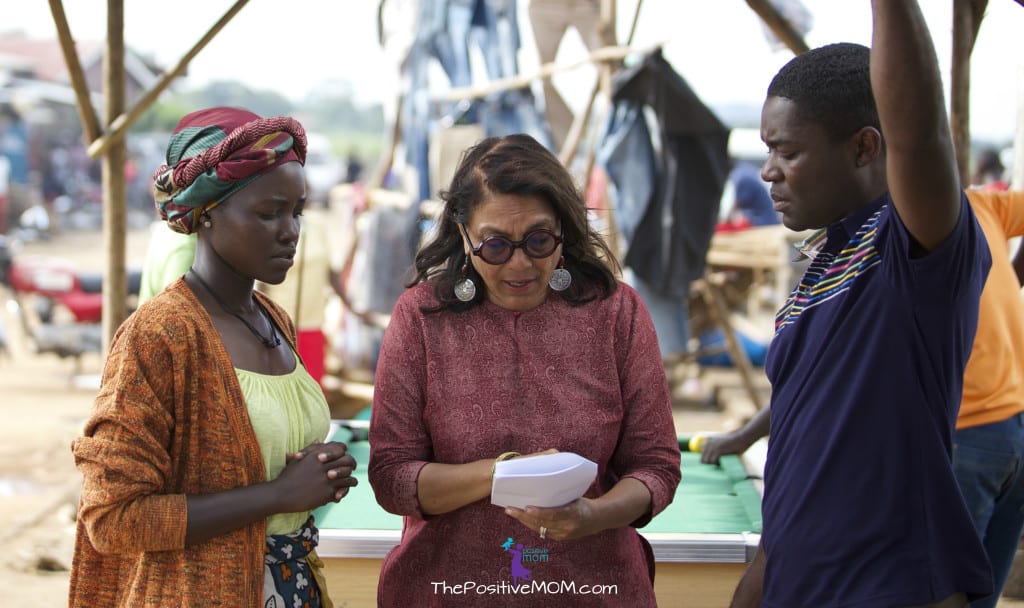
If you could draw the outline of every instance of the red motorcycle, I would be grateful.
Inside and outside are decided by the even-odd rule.
[[[31,350],[38,353],[53,353],[61,357],[77,357],[86,353],[100,353],[102,346],[102,273],[85,272],[78,270],[70,261],[46,256],[14,256],[15,245],[8,238],[0,237],[0,281],[9,289],[8,307],[19,319],[24,336],[28,339]],[[132,269],[128,274],[129,297],[137,297],[142,271]]]

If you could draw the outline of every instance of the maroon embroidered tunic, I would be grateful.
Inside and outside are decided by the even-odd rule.
[[[663,510],[672,500],[680,478],[679,457],[666,378],[652,322],[636,291],[622,283],[611,297],[574,308],[555,295],[533,310],[517,314],[487,302],[466,312],[424,313],[420,306],[434,303],[427,284],[408,289],[399,299],[383,341],[376,373],[370,440],[369,478],[378,502],[388,511],[405,516],[402,543],[388,554],[381,571],[377,602],[384,607],[439,606],[655,606],[645,544],[633,526],[609,530],[575,541],[544,540],[485,499],[444,515],[424,516],[417,500],[417,476],[427,462],[458,464],[493,457],[505,451],[528,453],[550,448],[581,454],[599,464],[598,480],[585,495],[597,498],[627,475],[644,483],[652,495],[652,516]],[[530,571],[529,595],[512,593],[512,562],[521,543],[522,564]],[[615,585],[615,592],[595,593],[587,585]]]

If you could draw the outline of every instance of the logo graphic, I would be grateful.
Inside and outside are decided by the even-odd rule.
[[[522,582],[526,582],[531,580],[532,570],[528,569],[524,566],[524,562],[529,562],[531,563],[548,561],[548,550],[545,548],[524,548],[523,543],[516,543],[512,537],[507,537],[507,539],[500,545],[504,551],[511,554],[511,570],[512,584],[517,585]]]
[[[511,571],[513,585],[530,580],[530,575],[532,571],[525,568],[522,563],[522,551],[523,547],[522,543],[517,543],[515,549],[505,549],[512,554]]]
[[[545,572],[542,565],[540,572],[536,572],[535,564],[550,561],[549,549],[541,547],[524,547],[523,543],[517,543],[513,537],[506,537],[503,541],[499,538],[492,547],[501,547],[502,551],[510,556],[510,567],[511,581],[493,577],[488,575],[489,582],[482,583],[472,580],[458,582],[443,580],[429,582],[435,595],[469,596],[524,595],[576,596],[581,595],[619,595],[618,584],[601,584],[561,579],[556,581],[559,569],[555,568]],[[499,570],[504,573],[504,565]]]

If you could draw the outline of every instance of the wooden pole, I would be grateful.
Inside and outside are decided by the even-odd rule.
[[[87,143],[92,141],[97,137],[101,130],[99,121],[91,100],[89,88],[81,66],[73,38],[66,17],[61,0],[50,0],[49,2],[66,66],[68,70],[71,84],[76,97],[76,106],[82,123],[84,138]]]
[[[970,184],[971,178],[970,85],[970,60],[988,0],[953,0],[951,87],[950,88],[950,125],[961,183],[965,187]]]
[[[528,87],[535,79],[548,78],[557,73],[573,70],[590,63],[596,63],[620,60],[630,55],[649,52],[654,49],[663,47],[665,43],[660,42],[641,48],[618,47],[610,46],[595,50],[584,59],[565,65],[558,65],[553,62],[542,65],[535,74],[521,75],[493,80],[481,85],[466,87],[455,88],[433,98],[438,101],[458,101],[466,99],[473,99],[485,97],[490,94],[512,89]]]
[[[585,183],[589,186],[589,181],[596,159],[597,148],[600,143],[595,136],[591,140],[584,166]],[[602,72],[603,78],[598,81],[606,88],[606,97],[610,106],[612,93],[611,88],[612,66],[608,62],[602,65]],[[643,4],[643,0],[639,0],[636,5],[630,30],[625,46],[630,47],[633,42],[640,14]],[[615,225],[613,216],[611,218],[611,209],[607,208],[607,218],[609,230],[613,230]],[[604,116],[597,123],[603,122]],[[611,16],[614,20],[614,9]]]
[[[617,31],[617,0],[601,0],[598,28],[598,36],[606,46],[618,44]],[[611,62],[604,62],[599,65],[599,76],[598,81],[609,96],[611,89],[611,77],[621,62],[616,62],[614,67]],[[642,4],[642,0],[636,5],[635,16],[638,16]],[[630,46],[632,38],[625,45]]]
[[[599,91],[603,84],[606,88],[606,97],[610,108],[612,94],[611,87],[612,65],[608,63],[602,65],[602,77],[597,79],[594,85],[586,111],[579,116],[574,121],[567,140],[567,146],[562,151],[560,159],[567,167],[575,155],[582,131],[589,119],[590,113]],[[606,225],[606,237],[611,250],[619,257],[621,247],[614,210],[610,205],[606,205],[601,211]],[[589,190],[593,169],[596,159],[597,148],[600,143],[595,136],[591,141],[584,164],[583,173],[583,186]],[[629,48],[633,43],[641,10],[643,5],[643,0],[639,0],[635,8],[631,25],[625,44]],[[602,8],[602,19],[610,12],[614,20],[614,8],[609,10]],[[602,21],[602,27],[608,27],[607,22]],[[603,116],[599,123],[603,121]]]
[[[106,246],[106,266],[103,283],[102,331],[103,339],[102,352],[107,352],[115,331],[127,316],[127,282],[125,270],[126,244],[126,194],[124,169],[127,155],[124,138],[118,138],[106,147],[102,162],[103,218],[103,229]],[[105,111],[105,120],[107,124],[123,112],[125,103],[124,34],[124,11],[123,0],[107,0],[107,45],[103,63]]]
[[[759,15],[762,20],[772,31],[793,53],[799,55],[810,49],[807,44],[789,21],[767,0],[747,0],[747,4]]]
[[[401,117],[405,101],[405,95],[400,92],[397,97],[396,106],[392,126],[389,133],[389,142],[376,164],[372,174],[366,182],[366,187],[368,192],[384,186],[388,173],[393,165],[395,152],[402,134],[402,126]]]
[[[162,78],[135,103],[127,113],[122,106],[121,112],[107,121],[107,130],[98,138],[92,139],[87,151],[90,157],[96,158],[102,155],[114,140],[122,139],[127,130],[152,104],[167,87],[186,70],[190,62],[226,25],[244,6],[249,0],[238,0],[179,61],[177,65],[169,72],[164,74]]]
[[[1013,160],[1012,167],[1008,167],[1010,178],[1011,187],[1016,190],[1024,190],[1024,65],[1017,68],[1017,117],[1013,150]]]
[[[729,316],[728,306],[721,291],[721,287],[725,281],[721,273],[713,273],[706,270],[703,279],[695,280],[694,285],[707,305],[710,318],[723,331],[727,350],[740,377],[742,383],[755,408],[759,410],[765,406],[754,380],[754,370],[748,355],[737,337]]]
[[[600,74],[594,83],[587,102],[582,111],[575,116],[568,132],[564,143],[559,155],[559,160],[568,168],[572,160],[576,155],[586,125],[589,121],[593,106],[601,89],[601,78]]]
[[[593,86],[583,111],[575,116],[559,155],[560,162],[569,167],[571,160],[575,157],[585,129],[590,120],[592,108],[602,87],[606,88],[609,98],[610,94],[611,67],[608,62],[600,66],[598,76]],[[602,39],[607,44],[616,44],[614,24],[616,10],[614,6],[609,6],[615,0],[602,0],[600,30]],[[626,44],[628,48],[632,43],[643,0],[636,4],[632,25]],[[586,180],[589,173],[589,166],[584,174]]]

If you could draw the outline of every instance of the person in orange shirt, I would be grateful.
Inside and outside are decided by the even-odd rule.
[[[1024,524],[1024,303],[1021,293],[1024,265],[1018,263],[1024,255],[1018,248],[1016,264],[1011,262],[1007,239],[1024,235],[1024,191],[1006,191],[970,189],[967,194],[990,247],[993,263],[980,300],[979,322],[971,355],[964,373],[963,394],[954,437],[953,466],[956,478],[992,565],[996,593],[972,604],[972,608],[995,608],[1011,567]]]

